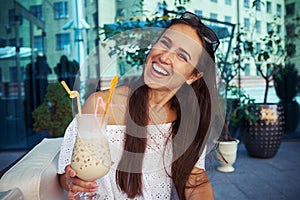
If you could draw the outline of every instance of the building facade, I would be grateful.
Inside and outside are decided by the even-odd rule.
[[[46,59],[47,65],[42,65],[43,77],[38,77],[53,82],[58,80],[54,69],[64,54],[71,61],[76,60],[80,66],[80,76],[87,79],[105,78],[109,84],[109,79],[118,72],[118,58],[106,56],[107,52],[103,46],[104,38],[104,24],[115,24],[126,21],[143,21],[167,14],[173,17],[179,12],[187,10],[195,13],[203,18],[204,23],[212,27],[224,27],[228,29],[228,35],[221,38],[222,43],[219,49],[219,53],[224,53],[236,47],[235,39],[230,40],[231,36],[235,38],[238,34],[237,30],[253,33],[252,35],[255,40],[255,47],[258,51],[262,47],[261,39],[271,28],[275,28],[277,33],[285,39],[286,33],[285,28],[293,27],[299,34],[299,0],[261,0],[259,4],[253,6],[253,0],[191,0],[180,6],[176,0],[116,0],[110,1],[96,0],[0,0],[2,8],[0,15],[0,92],[1,108],[10,108],[8,104],[14,106],[0,116],[0,120],[8,127],[15,127],[8,130],[9,135],[23,133],[26,128],[24,124],[25,118],[23,106],[26,99],[26,85],[30,78],[35,77],[37,72],[29,70],[37,60],[38,55]],[[245,61],[241,64],[245,69],[241,73],[243,84],[262,84],[257,75],[256,69],[250,61]],[[295,42],[295,55],[289,59],[299,68],[299,38]],[[35,85],[31,92],[35,93],[39,90]],[[234,32],[229,28],[229,24],[234,25]],[[39,100],[34,100],[36,107]],[[21,138],[29,137],[26,135]]]

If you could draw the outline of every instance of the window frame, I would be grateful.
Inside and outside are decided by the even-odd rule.
[[[44,21],[43,13],[43,9],[42,5],[34,5],[30,6],[30,12],[39,19]]]
[[[56,50],[59,51],[66,49],[64,47],[67,45],[71,45],[71,37],[70,33],[58,33],[55,36],[55,38]]]
[[[266,12],[270,14],[272,13],[272,2],[268,1],[266,3]]]
[[[54,2],[54,7],[53,5],[54,13],[54,18],[55,20],[64,19],[68,19],[69,17],[69,8],[68,1],[57,1],[59,2]]]

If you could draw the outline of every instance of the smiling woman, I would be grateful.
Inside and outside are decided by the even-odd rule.
[[[180,18],[172,20],[168,28],[164,30],[147,55],[143,69],[143,73],[137,81],[116,87],[111,98],[111,104],[120,106],[109,106],[107,112],[109,118],[106,135],[110,144],[110,150],[113,163],[109,172],[106,176],[94,181],[88,182],[82,180],[76,176],[76,171],[69,166],[72,149],[74,145],[74,138],[77,134],[77,124],[75,119],[70,124],[65,134],[59,161],[59,179],[62,186],[67,190],[69,199],[75,199],[78,192],[96,191],[101,199],[105,198],[112,199],[156,199],[162,197],[166,199],[202,199],[214,199],[212,187],[205,171],[205,156],[212,146],[212,141],[218,137],[223,125],[222,120],[216,120],[215,115],[221,115],[217,98],[214,53],[218,40],[216,36],[209,28],[204,25],[196,15],[186,12]],[[83,113],[97,113],[101,115],[104,111],[97,104],[97,99],[102,98],[105,103],[108,99],[109,91],[100,91],[92,94],[87,100],[82,109]]]

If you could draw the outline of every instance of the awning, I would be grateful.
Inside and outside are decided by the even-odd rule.
[[[0,50],[0,59],[4,59],[11,58],[16,56],[16,47],[14,46],[4,46],[6,47],[1,47]],[[31,48],[27,47],[20,47],[20,53],[19,51],[20,58],[28,57],[31,56]]]

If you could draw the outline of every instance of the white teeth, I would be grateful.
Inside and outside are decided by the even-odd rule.
[[[153,66],[154,70],[162,74],[163,75],[167,76],[168,74],[169,73],[155,64],[153,64]]]

